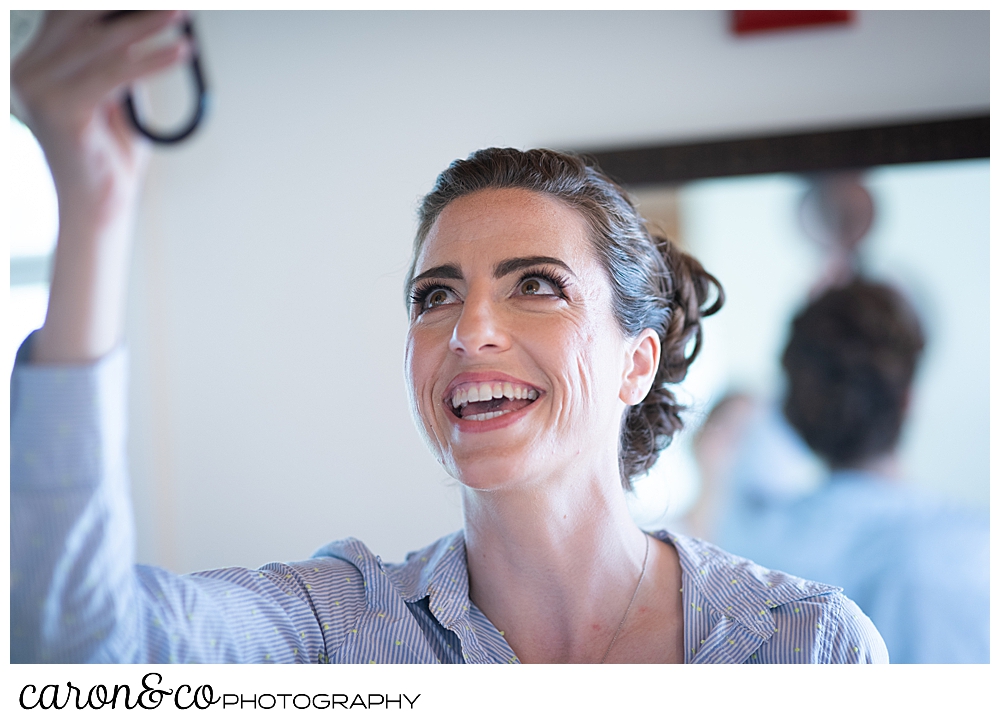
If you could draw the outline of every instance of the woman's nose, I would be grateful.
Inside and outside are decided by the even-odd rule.
[[[461,315],[455,325],[449,344],[451,351],[466,355],[504,351],[509,347],[510,341],[497,309],[490,299],[470,295],[464,302]]]

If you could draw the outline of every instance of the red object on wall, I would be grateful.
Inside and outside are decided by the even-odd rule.
[[[737,35],[823,25],[839,25],[850,24],[854,17],[854,11],[847,10],[732,10],[732,31]]]

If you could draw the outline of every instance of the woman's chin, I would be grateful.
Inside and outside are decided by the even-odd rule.
[[[530,466],[525,464],[523,459],[507,459],[503,456],[490,456],[479,454],[468,460],[455,460],[451,473],[464,487],[474,491],[487,492],[522,487],[534,477],[530,471]]]

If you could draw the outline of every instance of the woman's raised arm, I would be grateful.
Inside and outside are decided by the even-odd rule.
[[[58,194],[59,230],[47,317],[32,346],[32,361],[41,364],[79,363],[96,360],[109,352],[121,341],[132,221],[148,155],[148,144],[132,131],[121,109],[122,93],[132,82],[181,62],[191,52],[184,38],[152,49],[142,43],[183,19],[181,11],[141,12],[106,22],[105,11],[48,12],[38,36],[11,67],[11,91],[16,94],[26,122],[44,150]]]
[[[23,346],[11,377],[11,660],[15,662],[323,662],[340,649],[365,602],[362,580],[351,563],[333,558],[298,564],[272,564],[255,571],[235,568],[184,576],[134,563],[134,535],[126,457],[126,354],[120,343],[132,221],[149,149],[128,125],[120,106],[122,92],[132,81],[182,61],[189,51],[182,40],[156,50],[138,45],[183,19],[180,12],[142,12],[106,22],[103,12],[51,12],[35,41],[11,68],[11,86],[23,117],[44,149],[58,192],[60,227],[48,314],[44,327]],[[315,611],[328,611],[322,622]]]

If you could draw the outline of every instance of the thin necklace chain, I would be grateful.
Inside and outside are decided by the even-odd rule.
[[[646,544],[644,557],[641,572],[631,599],[619,624],[614,636],[611,641],[600,663],[604,664],[623,628],[637,595],[645,574],[649,550],[649,534],[644,534]]]

